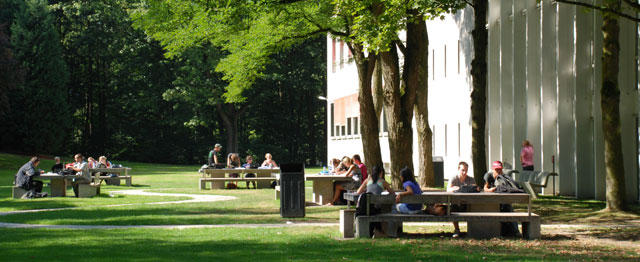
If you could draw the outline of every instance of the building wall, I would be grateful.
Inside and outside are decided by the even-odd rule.
[[[555,189],[558,194],[586,198],[605,199],[604,147],[601,123],[600,96],[602,44],[601,19],[599,12],[588,12],[574,6],[534,0],[490,0],[488,19],[489,38],[488,49],[487,131],[487,166],[493,160],[501,160],[509,167],[521,168],[519,156],[522,140],[528,139],[535,148],[534,164],[537,170],[556,170],[560,175],[555,182]],[[454,175],[458,161],[471,162],[470,94],[471,88],[470,64],[473,54],[471,31],[473,27],[473,9],[467,8],[445,18],[427,22],[430,43],[429,72],[429,118],[433,133],[433,156],[442,156],[445,162],[445,178]],[[621,19],[621,33],[620,74],[622,135],[627,198],[637,200],[640,186],[638,182],[640,155],[638,149],[639,133],[638,120],[639,86],[637,57],[640,46],[638,42],[638,26],[634,23]],[[352,61],[339,59],[340,44],[328,37],[328,105],[346,107],[333,112],[351,112],[350,115],[334,116],[334,124],[341,125],[337,119],[357,117],[357,73]],[[361,136],[342,134],[332,136],[329,126],[328,159],[362,152]],[[381,121],[381,143],[383,162],[389,162],[388,140]],[[414,163],[417,163],[417,145],[414,145]],[[554,187],[550,186],[544,193],[550,194]],[[348,56],[344,45],[343,56]],[[327,109],[330,120],[331,111]]]

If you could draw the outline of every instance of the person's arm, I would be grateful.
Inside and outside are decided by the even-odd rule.
[[[487,192],[494,192],[496,189],[496,187],[489,188],[488,176],[485,176],[485,180],[484,191]],[[493,174],[489,174],[490,177]]]
[[[355,169],[355,165],[351,165],[345,174],[346,177],[352,177],[353,175],[353,170]]]
[[[452,192],[458,190],[459,190],[459,186],[453,186],[454,183],[453,183],[456,179],[454,176],[453,180],[452,178],[448,184],[447,189],[446,191],[448,192]]]
[[[277,163],[273,160],[272,161],[273,167],[276,168],[278,167]]]
[[[386,180],[383,180],[383,185],[385,189],[390,193],[388,194],[395,195],[395,192],[390,185]]]
[[[404,188],[405,190],[404,192],[400,192],[396,194],[396,203],[399,203],[402,197],[402,196],[407,195],[412,195],[413,193],[412,187],[408,186]]]
[[[361,194],[365,192],[366,190],[366,189],[369,179],[366,180],[366,181],[362,183],[360,187],[358,188],[357,193],[357,194]]]
[[[213,158],[214,165],[215,163],[216,165],[219,164],[219,161],[217,157],[217,155],[214,151],[212,158]]]

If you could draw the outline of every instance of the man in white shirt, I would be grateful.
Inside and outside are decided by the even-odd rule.
[[[91,175],[88,169],[89,168],[87,162],[83,162],[83,156],[80,154],[76,154],[74,157],[75,161],[73,165],[72,169],[78,173],[75,174],[79,176],[80,177],[75,178],[73,183],[72,184],[75,196],[77,197],[79,196],[78,187],[79,184],[89,184],[91,180]]]

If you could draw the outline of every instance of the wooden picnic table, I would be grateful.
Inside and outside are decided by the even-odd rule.
[[[269,169],[255,168],[248,169],[244,168],[225,168],[221,169],[205,168],[202,171],[202,176],[200,179],[200,189],[206,189],[206,182],[211,182],[211,189],[223,189],[225,181],[256,181],[256,188],[269,188],[271,180],[277,180],[276,175],[280,173],[280,169],[278,168]],[[245,178],[245,174],[252,174],[250,173],[256,174],[256,178]],[[227,175],[235,173],[240,175],[238,178],[232,178]]]
[[[331,202],[334,196],[334,182],[348,181],[352,181],[352,177],[347,177],[343,175],[332,175],[310,174],[305,175],[305,180],[313,182],[312,191],[313,189],[313,202],[314,202],[320,205],[324,205]]]

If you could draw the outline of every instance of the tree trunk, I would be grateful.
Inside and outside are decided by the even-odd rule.
[[[376,56],[376,60],[372,78],[372,85],[373,103],[376,115],[376,117],[380,117],[382,112],[383,106],[383,101],[382,78],[382,68],[380,59]]]
[[[609,13],[603,13],[603,24],[602,29],[603,35],[602,80],[601,97],[602,119],[605,149],[606,183],[606,211],[619,211],[625,209],[624,179],[625,173],[620,134],[620,114],[619,110],[620,98],[620,91],[618,85],[619,61],[619,26],[617,17]],[[619,1],[607,1],[605,5],[614,10],[621,10]]]
[[[485,137],[486,113],[487,68],[487,57],[488,33],[486,28],[487,18],[487,0],[473,0],[474,12],[474,28],[472,33],[474,52],[471,68],[472,82],[473,88],[471,94],[471,109],[472,131],[472,160],[475,180],[478,185],[484,185],[483,177],[487,167]]]
[[[365,56],[362,46],[355,44],[347,43],[354,57],[358,72],[359,82],[359,92],[358,97],[361,121],[360,125],[363,149],[365,163],[370,167],[377,166],[383,167],[379,137],[379,122],[378,120],[379,114],[376,113],[372,92],[372,77],[377,57],[374,55]]]
[[[223,121],[223,124],[225,128],[225,132],[227,139],[227,143],[226,145],[228,153],[238,153],[238,122],[240,117],[246,109],[246,106],[244,106],[239,110],[237,109],[235,104],[229,103],[224,105],[220,104],[216,105],[219,113]]]
[[[414,109],[416,118],[416,125],[418,141],[419,162],[418,173],[421,186],[426,187],[436,187],[433,167],[432,154],[432,133],[429,122],[428,115],[428,67],[429,41],[427,29],[424,19],[417,19],[416,23],[411,23],[407,25],[407,53],[405,59],[405,67],[404,71],[406,78],[406,86],[413,86],[416,91],[415,105]]]
[[[385,113],[387,117],[389,126],[388,134],[391,164],[391,180],[394,187],[399,188],[401,184],[401,180],[399,171],[404,167],[408,167],[413,171],[412,151],[413,139],[413,134],[411,126],[415,96],[415,90],[411,90],[410,86],[406,87],[403,95],[401,91],[401,86],[399,64],[399,59],[396,46],[394,44],[389,51],[380,53],[384,82],[383,86]],[[406,109],[409,105],[409,110]]]

